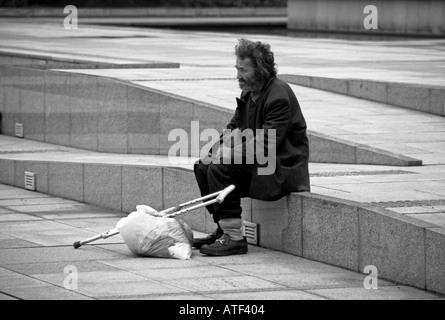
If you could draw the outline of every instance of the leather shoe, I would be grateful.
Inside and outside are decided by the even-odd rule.
[[[218,227],[213,233],[209,234],[205,237],[204,238],[200,238],[194,239],[193,243],[193,247],[200,249],[203,245],[209,245],[215,243],[215,241],[221,237],[224,233],[222,229]]]
[[[245,236],[243,240],[236,241],[231,239],[228,234],[223,234],[220,238],[215,241],[215,243],[208,245],[203,245],[200,250],[200,253],[213,256],[225,256],[239,254],[244,254],[248,252],[248,246]]]

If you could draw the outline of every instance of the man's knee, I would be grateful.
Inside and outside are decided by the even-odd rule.
[[[227,168],[222,164],[217,164],[209,163],[211,164],[207,165],[207,171],[208,175],[210,175],[214,177],[218,177],[222,175],[227,175]]]
[[[207,169],[207,165],[205,165],[201,160],[197,160],[194,165],[194,169],[195,175],[199,173],[206,173]]]

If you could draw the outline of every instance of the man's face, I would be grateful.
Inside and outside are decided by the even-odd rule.
[[[255,73],[255,69],[252,62],[250,58],[243,58],[237,57],[236,60],[237,77],[239,84],[240,89],[247,92],[250,91],[257,91],[261,89],[262,82],[257,79]]]

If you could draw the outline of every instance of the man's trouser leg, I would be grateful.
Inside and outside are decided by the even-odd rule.
[[[213,217],[214,221],[218,224],[218,228],[215,232],[204,239],[197,240],[198,247],[204,244],[208,245],[202,248],[201,252],[214,255],[223,255],[241,253],[247,252],[247,245],[242,234],[242,224],[241,215],[242,211],[241,204],[241,197],[247,197],[252,171],[252,166],[246,165],[212,164],[206,165],[200,161],[195,164],[194,171],[202,196],[222,190],[232,183],[236,188],[226,197],[223,203],[209,206],[206,208]],[[227,238],[226,242],[223,246],[215,244],[212,248],[208,246],[223,236]],[[242,249],[237,249],[240,245],[242,241]],[[215,252],[213,247],[217,247]]]
[[[198,160],[194,167],[195,176],[202,196],[222,190],[231,184],[234,184],[236,188],[227,196],[222,204],[216,204],[206,207],[216,223],[222,219],[241,218],[242,209],[241,206],[241,197],[246,197],[248,194],[253,167],[254,166],[248,165],[220,164],[215,164],[211,163],[207,165]]]

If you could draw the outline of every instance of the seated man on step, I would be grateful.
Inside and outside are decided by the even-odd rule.
[[[241,93],[234,115],[217,145],[211,149],[207,158],[200,159],[194,166],[194,172],[201,194],[205,195],[219,191],[233,183],[236,188],[225,199],[223,203],[206,207],[217,226],[216,230],[205,238],[195,239],[194,246],[204,254],[218,256],[247,253],[247,242],[242,232],[241,205],[241,197],[247,197],[267,201],[275,201],[292,192],[310,191],[309,174],[308,170],[309,146],[305,121],[295,94],[287,83],[277,78],[273,52],[268,44],[240,39],[235,49],[237,76]],[[225,135],[228,130],[231,135]]]

